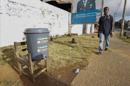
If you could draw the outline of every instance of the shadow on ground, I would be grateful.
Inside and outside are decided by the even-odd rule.
[[[30,79],[25,76],[21,76],[21,79],[23,86],[68,86],[68,85],[64,83],[53,78],[47,74],[45,73],[41,74],[38,78],[37,77],[35,82],[30,81]]]
[[[9,64],[12,68],[16,70],[15,68],[17,68],[17,66],[15,60],[15,56],[13,47],[9,47],[11,48],[6,48],[2,50],[3,55],[2,53],[3,60]]]

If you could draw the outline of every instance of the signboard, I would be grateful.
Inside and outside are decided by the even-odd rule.
[[[72,8],[73,12],[72,10],[71,23],[74,24],[79,24],[92,23],[96,23],[96,16],[97,12],[99,12],[96,8],[96,4],[95,0],[74,0],[73,3],[73,10]]]

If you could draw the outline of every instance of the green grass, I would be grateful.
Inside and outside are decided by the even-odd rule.
[[[49,50],[48,65],[48,69],[51,71],[64,67],[68,66],[72,66],[76,65],[85,66],[88,64],[88,59],[91,54],[92,54],[94,49],[97,48],[98,43],[97,39],[98,41],[97,37],[87,36],[71,36],[73,37],[66,36],[62,36],[64,37],[59,37],[54,39],[54,40],[49,43]],[[0,49],[0,64],[10,63],[11,65],[12,60],[14,57],[13,50],[13,46],[8,46],[10,47],[5,47]],[[75,44],[70,43],[72,39],[73,38],[75,39],[77,43]]]
[[[68,67],[69,69],[67,70],[72,70],[71,67],[76,67],[77,69],[77,67],[81,69],[82,68],[87,66],[88,64],[88,59],[94,51],[98,46],[98,39],[97,37],[87,36],[73,36],[71,37],[67,36],[61,36],[63,37],[58,37],[49,42],[49,54],[47,65],[48,72],[52,74],[55,72],[53,71],[59,70],[59,69]],[[13,46],[7,46],[9,47],[0,48],[0,66],[3,67],[7,65],[5,64],[13,65],[14,63],[13,58],[14,60],[14,51]],[[15,84],[17,84],[14,86],[22,86],[21,82],[16,83],[14,79],[14,81],[10,80],[3,80],[1,81],[0,82],[0,86],[11,86]],[[76,41],[76,43],[74,44],[71,43],[72,38],[74,38]],[[9,67],[11,67],[10,65]],[[8,74],[7,76],[9,76]]]
[[[58,37],[49,42],[49,56],[47,62],[48,60],[47,64],[47,68],[49,73],[53,73],[55,71],[61,69],[59,68],[73,67],[77,67],[82,68],[87,66],[88,64],[88,59],[97,47],[98,45],[98,39],[97,37],[87,36],[74,36],[70,37],[68,36],[64,36],[62,37]],[[8,64],[13,65],[14,63],[13,58],[14,60],[14,51],[13,46],[8,46],[10,47],[5,47],[0,49],[0,65]],[[7,80],[7,82],[5,81],[6,82],[1,82],[1,84],[0,85],[7,84],[7,85],[4,86],[6,86],[9,84],[7,83],[13,83]],[[74,38],[76,41],[76,43],[74,44],[71,43],[72,38]]]
[[[15,83],[14,82],[6,80],[2,81],[0,81],[0,86],[11,86]]]
[[[96,38],[97,37],[93,38],[90,36],[75,36],[71,37],[63,37],[54,39],[52,43],[51,41],[49,47],[49,52],[48,67],[51,70],[55,70],[63,67],[70,66],[78,65],[82,67],[82,66],[86,66],[88,63],[88,59],[93,52],[94,49],[97,48],[98,39]],[[70,43],[70,42],[72,39],[73,38],[75,39],[77,43],[75,44]]]
[[[130,38],[125,37],[121,37],[122,40],[128,43],[130,43]]]
[[[3,65],[9,63],[9,64],[13,63],[14,55],[14,51],[13,46],[9,46],[1,48],[0,49],[0,65]]]
[[[130,37],[124,37],[126,36],[120,37],[119,33],[118,35],[117,33],[117,37],[125,42],[130,43]]]
[[[23,86],[22,83],[16,80],[17,81],[9,80],[4,80],[0,81],[0,86]]]

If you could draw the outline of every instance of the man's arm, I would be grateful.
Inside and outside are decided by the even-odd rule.
[[[99,33],[101,29],[101,18],[100,16],[98,23],[98,36],[99,38]]]
[[[114,25],[113,18],[110,14],[111,23],[111,27],[110,32],[111,34],[114,28]]]
[[[111,22],[111,27],[110,32],[111,38],[113,36],[112,31],[113,33],[114,27],[113,15],[112,17],[110,14]]]
[[[101,18],[100,16],[98,23],[98,34],[100,32],[101,26]]]

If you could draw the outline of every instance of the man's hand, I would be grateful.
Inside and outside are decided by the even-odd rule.
[[[98,39],[99,37],[99,32],[98,34]]]
[[[113,37],[113,33],[111,31],[110,36]]]

